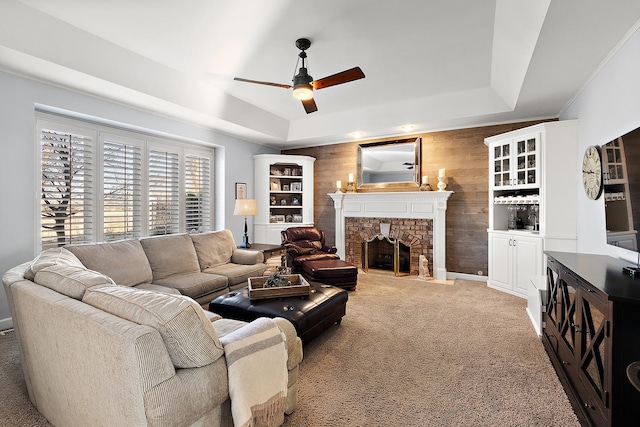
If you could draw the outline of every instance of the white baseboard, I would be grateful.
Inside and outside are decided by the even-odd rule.
[[[487,285],[488,287],[496,290],[510,294],[516,296],[520,298],[527,299],[527,296],[505,288],[501,286],[497,286],[491,282],[489,281],[488,280]]]
[[[0,330],[12,329],[13,327],[13,325],[12,318],[6,318],[4,319],[0,319]]]
[[[483,276],[463,273],[447,272],[447,279],[458,279],[474,281],[485,282],[488,280],[488,276]]]
[[[542,336],[542,332],[541,331],[540,326],[534,316],[531,312],[529,308],[527,306],[526,311],[530,319],[535,331],[538,336]]]

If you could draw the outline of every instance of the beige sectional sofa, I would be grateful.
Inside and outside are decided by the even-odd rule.
[[[137,287],[145,289],[172,288],[204,305],[217,296],[240,287],[246,286],[248,277],[261,276],[267,267],[260,252],[236,248],[232,233],[228,229],[200,234],[176,234],[106,243],[71,245],[64,247],[75,255],[87,268],[107,275],[120,285]]]
[[[240,342],[260,339],[259,328],[278,331],[269,341],[272,358],[256,372],[268,372],[272,377],[263,387],[285,388],[274,397],[278,411],[275,426],[283,422],[285,413],[291,413],[296,407],[298,366],[302,358],[302,347],[293,325],[285,319],[262,319],[249,323],[224,318],[203,309],[202,305],[221,293],[244,286],[248,277],[262,274],[266,266],[259,252],[236,249],[230,231],[224,230],[200,235],[183,234],[107,243],[71,246],[44,251],[37,259],[10,269],[2,278],[16,330],[24,374],[31,401],[52,424],[63,426],[232,426],[238,413],[233,406],[242,399],[230,399],[242,392],[236,372],[231,376],[230,365],[240,366],[235,355],[229,360],[229,348],[237,348]],[[242,357],[252,357],[247,350]],[[284,377],[282,384],[274,379]]]

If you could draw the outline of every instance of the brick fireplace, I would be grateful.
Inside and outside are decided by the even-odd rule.
[[[452,192],[448,191],[415,191],[407,192],[329,193],[334,202],[336,229],[335,243],[341,258],[358,266],[362,267],[362,244],[365,238],[371,238],[380,232],[380,223],[390,223],[389,235],[400,239],[411,247],[411,274],[418,274],[419,256],[424,255],[427,259],[433,277],[440,280],[446,279],[446,270],[445,261],[446,245],[445,238],[447,201]]]
[[[345,260],[359,267],[364,268],[363,248],[365,241],[377,240],[381,237],[388,237],[393,241],[397,241],[409,249],[409,275],[418,275],[420,255],[424,255],[428,261],[430,271],[432,271],[433,249],[433,231],[431,219],[411,219],[352,217],[346,217],[345,222]],[[381,228],[381,224],[389,224],[388,235]],[[383,242],[387,239],[382,238]]]

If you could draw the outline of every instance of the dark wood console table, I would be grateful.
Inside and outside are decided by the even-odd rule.
[[[640,392],[632,384],[627,375],[627,367],[640,359],[640,280],[623,274],[621,268],[632,264],[607,256],[547,251],[547,294],[543,327],[543,344],[577,414],[584,424],[598,426],[637,426],[640,421]]]

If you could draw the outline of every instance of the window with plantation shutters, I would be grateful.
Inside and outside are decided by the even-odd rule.
[[[140,146],[111,140],[117,138],[105,138],[102,145],[103,157],[103,229],[104,241],[111,241],[130,238],[139,238],[141,234],[142,176],[142,150]]]
[[[180,201],[179,196],[180,192],[179,173],[179,154],[166,151],[162,151],[151,149],[149,153],[148,168],[149,166],[148,182],[149,208],[149,235],[162,235],[175,233],[179,232],[180,220],[179,221],[180,209]]]
[[[40,132],[41,158],[41,235],[42,249],[60,246],[72,243],[92,242],[93,234],[93,162],[94,139],[90,136],[42,128]]]
[[[191,154],[187,154],[185,158],[185,221],[186,231],[191,233],[209,231],[211,222],[210,214],[211,206],[211,196],[210,192],[211,184],[211,171],[210,158]]]
[[[40,189],[34,195],[41,208],[37,242],[42,250],[69,244],[110,241],[186,232],[197,233],[211,230],[213,222],[213,170],[215,150],[198,144],[115,127],[38,111],[36,123],[37,144],[40,157],[40,168],[36,179]]]

